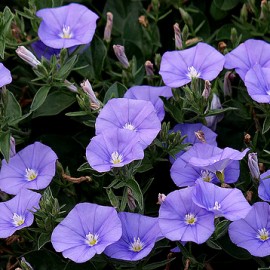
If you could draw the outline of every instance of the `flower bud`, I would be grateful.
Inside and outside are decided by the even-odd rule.
[[[260,14],[259,19],[263,20],[267,18],[266,14],[269,13],[269,7],[267,1],[268,0],[262,0],[261,3],[260,8],[261,6],[261,10]]]
[[[64,83],[67,88],[72,92],[78,93],[76,92],[78,92],[77,87],[67,80],[65,80]]]
[[[125,53],[125,49],[124,46],[118,45],[113,45],[113,49],[115,54],[119,61],[122,65],[124,68],[128,68],[129,67],[129,63],[127,57]]]
[[[175,44],[176,49],[180,49],[178,50],[182,49],[182,42],[181,31],[178,23],[175,23],[173,26],[174,30]]]
[[[243,22],[247,22],[248,16],[248,12],[247,5],[244,3],[240,11],[240,20]]]
[[[231,83],[232,81],[235,77],[235,76],[231,71],[227,71],[225,74],[224,78],[224,82],[223,86],[224,96],[230,96],[231,98],[232,94],[232,87]]]
[[[107,12],[107,20],[106,25],[104,31],[104,38],[103,38],[106,42],[110,42],[111,40],[111,35],[113,24],[113,14],[111,12]]]
[[[211,90],[211,85],[210,81],[206,80],[205,83],[204,89],[202,94],[202,98],[203,97],[207,100],[210,94]]]
[[[23,256],[20,263],[21,263],[22,270],[33,270],[33,267],[26,261],[24,257]]]
[[[203,143],[206,143],[205,136],[204,132],[201,130],[197,130],[199,131],[194,132],[197,139]]]
[[[190,28],[193,24],[193,22],[192,18],[184,9],[180,8],[179,9],[180,13],[182,18],[186,25],[188,25]]]
[[[18,46],[18,48],[16,50],[17,55],[24,61],[31,65],[31,66],[35,68],[39,65],[41,64],[41,62],[37,60],[37,59],[32,52],[31,52],[23,46]]]
[[[97,98],[95,94],[89,81],[87,80],[85,80],[82,84],[81,82],[81,86],[84,91],[88,96],[90,101],[90,108],[94,110],[98,110],[101,106],[100,102]]]
[[[151,61],[147,60],[145,63],[145,67],[146,75],[149,76],[154,76],[154,74],[153,65]]]
[[[14,157],[12,156],[16,155],[16,143],[14,137],[11,136],[10,139],[10,154],[9,152],[10,157]]]
[[[146,28],[147,27],[149,23],[146,17],[147,16],[141,15],[138,20],[140,24]]]
[[[166,195],[164,194],[159,193],[158,196],[158,200],[157,204],[161,204],[160,205],[165,201],[166,198]]]
[[[258,180],[260,177],[260,172],[258,162],[257,153],[249,153],[248,156],[248,165],[252,178]]]
[[[136,207],[136,203],[134,197],[134,196],[131,189],[129,187],[127,190],[128,199],[127,204],[128,202],[128,206],[131,211],[134,211]]]

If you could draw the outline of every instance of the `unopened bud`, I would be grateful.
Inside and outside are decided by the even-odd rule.
[[[186,43],[186,42],[188,38],[189,33],[189,29],[187,25],[185,24],[182,31],[182,40],[185,45]]]
[[[234,73],[230,71],[227,71],[225,74],[224,78],[224,82],[223,87],[224,96],[230,96],[231,98],[232,94],[232,81],[235,77]]]
[[[238,34],[236,28],[233,27],[231,30],[231,32],[230,39],[233,45],[236,46],[237,46],[238,36]]]
[[[76,86],[67,80],[65,80],[64,83],[67,88],[72,92],[73,92],[77,93],[78,91]]]
[[[98,110],[101,106],[100,102],[97,98],[95,94],[89,81],[87,80],[85,80],[82,84],[81,82],[81,86],[84,91],[88,96],[90,101],[90,108],[94,110]]]
[[[141,15],[138,19],[139,23],[146,28],[147,27],[149,23],[146,17],[147,16]]]
[[[266,19],[266,15],[269,11],[267,0],[262,0],[261,3],[261,10],[260,14],[259,19],[263,20]]]
[[[182,18],[185,23],[186,24],[191,27],[193,25],[193,21],[192,18],[184,9],[180,8],[179,9],[180,13]]]
[[[131,189],[129,188],[127,189],[128,199],[128,206],[131,211],[134,211],[136,207],[136,203],[134,197],[134,196]]]
[[[245,133],[244,137],[244,141],[246,144],[250,144],[251,140],[251,135],[247,133]]]
[[[37,59],[32,52],[27,49],[23,46],[18,46],[18,48],[16,50],[17,55],[24,61],[29,64],[33,67],[35,68],[42,63],[38,60]]]
[[[24,257],[22,257],[21,262],[20,261],[22,269],[25,270],[33,270],[33,267],[26,261]]]
[[[124,68],[128,68],[129,67],[129,63],[127,57],[125,53],[125,49],[124,46],[118,45],[113,45],[113,49],[115,54],[119,61],[122,65]]]
[[[248,16],[248,11],[246,3],[244,3],[240,11],[240,20],[243,22],[247,22]]]
[[[154,76],[154,72],[153,65],[151,61],[147,60],[145,63],[145,67],[146,75],[149,76]]]
[[[12,156],[16,155],[16,143],[14,137],[11,136],[10,139],[10,157],[14,157]]]
[[[197,130],[199,131],[194,132],[197,139],[202,142],[205,143],[206,143],[205,136],[204,132],[201,130]]]
[[[160,205],[165,201],[166,198],[166,195],[164,194],[159,193],[158,196],[158,200],[157,204],[161,204]]]
[[[206,80],[205,83],[204,89],[202,94],[202,98],[203,97],[207,100],[210,94],[211,90],[211,85],[210,81]]]
[[[247,191],[246,194],[246,199],[248,202],[252,202],[253,192],[251,191]]]
[[[110,42],[111,40],[111,35],[113,24],[113,14],[111,12],[107,12],[107,20],[106,25],[104,31],[104,38],[103,38],[106,42]]]
[[[175,48],[180,50],[181,48],[182,50],[182,42],[181,31],[178,23],[175,23],[173,26],[174,30],[175,46]]]
[[[248,156],[248,165],[252,178],[258,180],[260,177],[260,172],[258,162],[257,153],[249,153]]]
[[[227,48],[227,44],[223,41],[222,41],[218,43],[218,51],[221,53],[223,53],[226,48]]]

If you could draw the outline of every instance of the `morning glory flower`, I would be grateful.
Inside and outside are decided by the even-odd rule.
[[[181,124],[176,124],[172,130],[174,132],[180,131],[181,132],[181,136],[186,136],[182,143],[185,144],[205,143],[209,144],[214,145],[216,146],[217,144],[216,140],[217,134],[207,127],[200,123],[179,123]],[[186,152],[182,151],[181,151],[175,155],[175,159],[171,157],[170,158],[171,163],[175,162],[174,161],[176,159]]]
[[[41,41],[46,45],[52,48],[58,49],[65,48],[69,48],[73,46],[79,45],[86,44],[90,43],[93,37],[96,27],[96,21],[99,17],[97,15],[86,7],[82,5],[74,3],[65,6],[53,8],[47,8],[37,11],[36,15],[42,19],[41,23],[38,30],[38,35]]]
[[[165,237],[173,241],[191,241],[200,244],[205,242],[211,236],[215,229],[214,224],[214,213],[208,211],[198,206],[194,203],[192,199],[193,187],[190,187],[174,191],[168,194],[164,202],[161,204],[159,212],[159,224],[161,231]]]
[[[54,248],[57,252],[61,252],[65,258],[68,258],[77,263],[82,263],[88,261],[96,254],[101,254],[107,246],[119,240],[122,234],[121,222],[114,207],[102,206],[91,203],[78,203],[52,232],[51,241]]]
[[[207,182],[201,180],[197,180],[196,183],[193,194],[193,202],[199,206],[205,209],[214,213],[216,218],[221,216],[231,221],[237,220],[245,217],[249,211],[250,211],[251,207],[245,198],[240,190],[236,188],[223,188],[215,185],[215,184]]]
[[[40,194],[26,189],[22,189],[15,197],[7,201],[0,203],[0,238],[6,238],[12,235],[16,231],[22,229],[22,228],[31,226],[34,220],[34,216],[32,212],[36,211],[39,207],[39,203],[41,196]]]
[[[135,160],[143,159],[144,155],[143,149],[139,141],[137,134],[128,130],[114,128],[109,130],[105,130],[98,135],[92,138],[89,144],[86,149],[86,156],[89,163],[92,168],[99,172],[105,172],[110,170],[114,167],[121,167]]]
[[[260,65],[256,64],[247,72],[245,78],[244,82],[247,88],[248,93],[252,99],[258,102],[259,103],[270,103],[270,63],[268,68],[261,67]]]
[[[199,143],[195,143],[191,148],[182,155],[176,159],[172,166],[170,171],[172,179],[176,185],[180,187],[187,186],[193,186],[197,179],[201,179],[207,182],[218,183],[221,181],[217,178],[221,176],[216,172],[221,172],[222,177],[222,181],[226,183],[233,183],[237,181],[239,177],[240,173],[240,166],[238,160],[222,160],[222,156],[223,150],[217,147],[212,145]],[[202,160],[206,163],[208,160],[213,161],[213,166],[205,166],[205,163],[199,161]],[[196,159],[196,163],[190,164],[189,162],[194,160],[192,159]],[[214,161],[216,159],[216,164]]]
[[[226,167],[234,161],[243,159],[243,158],[249,150],[248,148],[241,152],[237,150],[227,147],[225,149],[221,149],[215,146],[207,144],[195,144],[188,152],[189,155],[185,155],[183,159],[191,166],[200,167],[201,169],[210,171],[215,173],[220,172],[222,173]]]
[[[4,159],[2,162],[2,167],[0,173],[0,189],[5,192],[9,194],[16,194],[22,189],[32,189],[37,190],[45,188],[49,185],[52,179],[55,174],[55,164],[57,157],[54,151],[49,147],[39,142],[35,142],[34,144],[29,145],[9,159],[8,164]]]
[[[142,86],[134,86],[128,89],[124,96],[124,98],[134,99],[141,100],[146,100],[151,102],[154,106],[157,113],[157,115],[160,121],[162,121],[165,115],[164,105],[162,99],[161,101],[160,96],[162,96],[168,98],[172,97],[173,95],[170,87],[165,86],[157,87],[144,85]]]
[[[228,69],[234,69],[239,75],[244,82],[246,74],[255,64],[259,64],[262,67],[266,67],[270,68],[270,46],[267,42],[260,40],[250,39],[242,43],[236,48],[229,53],[225,55],[225,62],[224,67]]]
[[[163,237],[160,231],[157,218],[150,217],[139,214],[133,213],[124,212],[120,212],[118,215],[122,223],[122,227],[123,233],[120,239],[116,242],[107,247],[104,252],[106,255],[112,258],[129,261],[136,261],[141,259],[145,257],[150,253],[154,246],[156,241],[160,240]]]
[[[101,133],[107,129],[111,130],[116,127],[120,129],[125,129],[136,132],[144,149],[155,139],[161,128],[161,123],[157,115],[154,107],[150,101],[140,100],[136,100],[124,98],[116,98],[109,100],[100,112],[96,120],[95,126],[97,135]]]
[[[200,42],[195,46],[191,48],[179,51],[174,51],[166,52],[162,57],[160,68],[160,74],[165,84],[170,87],[180,87],[190,82],[195,78],[199,78],[210,81],[216,78],[217,76],[223,68],[224,60],[225,62],[224,56],[211,46],[205,43]]]
[[[270,207],[268,203],[264,202],[257,202],[253,204],[251,209],[245,218],[235,221],[231,223],[228,230],[231,241],[238,246],[243,248],[249,251],[251,255],[258,257],[264,257],[270,255],[270,238],[269,240],[270,232],[270,218],[269,220],[270,212]]]
[[[258,195],[262,200],[270,202],[270,170],[269,170],[264,173],[260,175],[258,191]]]
[[[10,71],[1,63],[0,64],[0,87],[2,87],[10,83],[11,83],[12,79]]]

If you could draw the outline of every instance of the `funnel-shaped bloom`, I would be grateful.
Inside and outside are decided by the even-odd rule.
[[[170,87],[165,86],[157,87],[149,86],[145,85],[143,86],[134,86],[127,90],[127,91],[124,96],[124,98],[134,99],[141,100],[146,100],[151,102],[154,106],[156,110],[159,120],[162,121],[165,115],[164,105],[162,99],[161,101],[160,96],[162,96],[168,98],[172,97],[173,95]]]
[[[260,103],[270,103],[270,64],[268,68],[264,68],[257,64],[256,63],[246,74],[245,79],[244,81],[247,88],[248,93],[251,97],[254,100]]]
[[[197,45],[191,48],[179,51],[166,52],[162,57],[160,68],[160,74],[165,84],[165,85],[176,88],[176,87],[180,87],[190,82],[194,78],[199,78],[210,81],[216,78],[217,76],[223,68],[224,60],[225,62],[224,56],[215,49],[209,45],[205,43],[198,43]]]
[[[34,142],[36,143],[29,145],[12,157],[10,159],[8,164],[4,159],[2,162],[2,167],[0,173],[0,189],[7,193],[16,195],[21,189],[32,189],[37,190],[42,189],[48,186],[52,179],[55,174],[55,164],[57,157],[54,151],[49,147],[45,145],[38,142]]]
[[[154,107],[150,101],[140,100],[136,100],[124,98],[116,98],[108,101],[101,111],[96,120],[96,133],[97,135],[108,129],[110,130],[116,127],[120,129],[127,129],[133,131],[138,135],[143,148],[146,148],[155,138],[159,132],[161,128],[161,122],[157,116],[156,111]]]
[[[24,189],[22,189],[15,197],[8,201],[0,203],[0,238],[6,238],[12,235],[16,231],[29,226],[34,222],[34,216],[32,212],[39,208],[39,201],[42,196],[38,193]]]
[[[80,263],[88,261],[96,254],[101,254],[107,246],[115,242],[120,238],[122,233],[121,222],[114,207],[102,206],[90,203],[79,203],[70,212],[65,219],[61,221],[59,225],[55,228],[50,239],[55,250],[62,253],[65,258],[68,258],[75,262]]]
[[[10,83],[11,83],[12,79],[10,71],[1,63],[0,64],[0,87],[1,87]]]
[[[42,19],[41,23],[38,30],[38,34],[40,39],[44,44],[48,46],[56,49],[67,48],[78,45],[86,44],[90,43],[93,37],[96,27],[96,21],[99,17],[97,15],[86,7],[79,4],[73,3],[66,6],[59,7],[53,8],[47,8],[37,11],[36,15]]]
[[[100,134],[92,138],[91,142],[89,144],[86,149],[86,156],[89,163],[92,168],[99,172],[104,172],[108,171],[113,167],[121,167],[135,160],[143,159],[144,153],[138,137],[136,133],[128,130],[114,128],[110,130],[105,130]]]
[[[217,134],[207,127],[200,123],[182,123],[175,125],[173,129],[171,130],[174,132],[180,131],[181,132],[181,136],[186,136],[182,143],[185,144],[205,143],[209,144],[214,145],[216,146],[217,144],[216,140]],[[175,162],[173,161],[176,159],[186,152],[182,151],[181,151],[175,155],[175,159],[170,158],[171,163]]]
[[[216,217],[222,216],[231,221],[237,220],[245,217],[249,211],[250,211],[251,207],[245,198],[240,190],[235,188],[225,188],[219,187],[211,183],[206,182],[202,180],[198,180],[196,183],[193,194],[193,202],[199,206],[205,209],[214,213]]]
[[[262,200],[270,202],[270,170],[269,170],[264,173],[260,175],[260,180],[258,190],[258,194],[259,196]]]
[[[256,63],[263,67],[270,67],[270,44],[264,41],[260,40],[249,39],[240,45],[229,53],[225,55],[225,62],[224,67],[228,69],[234,69],[239,75],[244,82],[246,74]]]
[[[154,246],[156,241],[162,238],[157,218],[149,217],[143,215],[132,213],[120,212],[118,215],[122,223],[122,231],[123,229],[122,237],[115,243],[106,248],[105,253],[109,257],[122,260],[132,261],[136,261],[141,259],[145,257],[150,253]]]
[[[192,197],[193,187],[190,187],[172,192],[168,194],[164,202],[161,204],[159,212],[159,224],[161,231],[165,237],[173,241],[192,241],[198,244],[204,243],[211,236],[214,231],[214,214],[198,206],[192,201]]]
[[[251,255],[259,257],[264,257],[270,255],[270,218],[269,220],[270,212],[270,207],[268,203],[264,202],[258,202],[253,204],[251,209],[245,218],[232,222],[229,227],[229,236],[232,242],[238,246],[243,248],[249,251]]]
[[[190,166],[189,161],[193,159],[197,160],[198,158],[206,160],[211,159],[215,156],[222,153],[222,149],[218,148],[218,147],[206,144],[196,143],[186,152],[177,159],[173,164],[170,171],[172,179],[176,185],[180,187],[185,186],[194,186],[196,179],[201,179],[207,182],[218,183],[220,181],[216,174],[218,170],[218,172],[222,172],[223,181],[226,183],[233,183],[237,181],[239,177],[240,171],[239,160],[229,160],[227,165],[221,162],[220,166],[216,164],[212,166],[203,166],[206,164],[204,163],[197,162],[191,165]],[[217,163],[220,158],[216,158]],[[225,167],[222,165],[226,165]]]

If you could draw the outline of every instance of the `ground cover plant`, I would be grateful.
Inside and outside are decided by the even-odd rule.
[[[64,0],[15,0],[0,2],[0,155],[0,269],[66,269],[139,269],[143,270],[160,269],[269,269],[270,261],[270,144],[270,2],[250,0],[209,1],[189,0],[109,0],[105,1],[89,0],[74,1]]]

